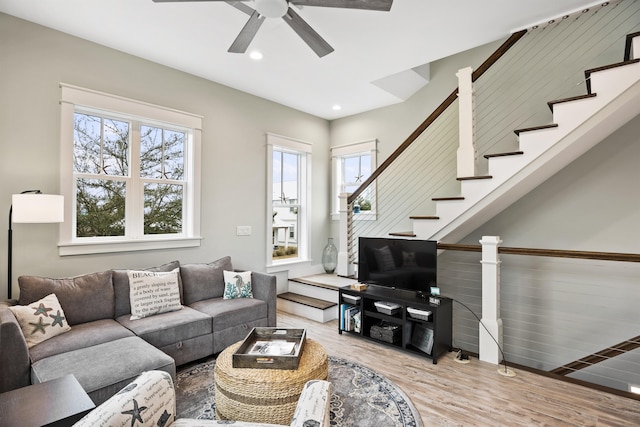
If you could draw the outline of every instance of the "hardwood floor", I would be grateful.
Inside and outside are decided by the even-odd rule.
[[[425,427],[442,426],[640,426],[640,401],[619,396],[517,369],[515,377],[509,378],[498,374],[496,366],[473,358],[469,364],[461,364],[455,361],[454,353],[444,355],[435,366],[430,360],[347,334],[338,334],[337,320],[323,324],[279,311],[277,324],[281,327],[307,328],[308,337],[321,343],[327,350],[328,354],[356,361],[376,371],[396,383],[410,398],[420,413]],[[381,426],[353,426],[358,427],[385,427]]]

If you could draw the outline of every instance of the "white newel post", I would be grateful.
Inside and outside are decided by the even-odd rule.
[[[474,128],[474,92],[472,80],[472,68],[468,67],[458,71],[456,75],[458,78],[458,94],[459,116],[459,147],[457,151],[457,177],[466,177],[475,176],[477,171],[477,154],[475,145]]]
[[[480,242],[482,246],[482,322],[499,344],[501,349],[503,345],[503,334],[502,321],[499,317],[500,313],[500,263],[498,251],[498,247],[502,242],[498,236],[483,236]],[[480,360],[492,363],[499,364],[502,359],[500,350],[494,340],[489,334],[485,328],[480,325],[479,330],[479,356]]]
[[[348,199],[349,193],[340,193],[339,198],[339,237],[338,262],[336,272],[339,276],[352,276],[354,272],[353,264],[349,263],[348,246]]]

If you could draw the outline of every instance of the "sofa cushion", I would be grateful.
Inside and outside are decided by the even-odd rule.
[[[170,375],[162,371],[149,371],[143,373],[107,401],[81,419],[74,427],[91,427],[107,425],[114,426],[171,426],[174,420],[176,411],[176,404],[175,393],[172,379]]]
[[[251,278],[253,274],[249,271],[240,272],[228,271],[223,272],[224,276],[225,286],[223,298],[225,299],[244,298],[253,298]]]
[[[160,347],[203,335],[207,335],[212,333],[212,322],[210,317],[203,313],[188,307],[183,307],[183,310],[159,314],[155,316],[136,320],[131,320],[129,315],[120,316],[117,320],[120,324],[134,332],[138,336],[142,338],[156,347]]]
[[[212,298],[222,297],[224,292],[224,279],[223,270],[233,270],[230,256],[227,256],[206,264],[188,264],[182,265],[180,271],[182,278],[184,293],[184,304],[189,305],[195,302]]]
[[[111,271],[104,271],[68,278],[55,279],[35,276],[21,276],[18,280],[20,288],[19,305],[28,305],[52,293],[57,297],[71,327],[77,324],[101,319],[114,318],[114,291]]]
[[[144,371],[153,370],[162,370],[168,372],[175,379],[175,364],[172,358],[139,337],[128,337],[63,353],[42,359],[32,364],[31,371],[32,383],[36,384],[67,375],[72,373],[96,405],[100,404],[115,394]]]
[[[76,325],[68,332],[34,346],[29,351],[31,361],[34,362],[55,355],[62,353],[112,341],[122,338],[134,336],[132,332],[117,322],[113,319],[103,319],[84,323]]]
[[[178,278],[179,274],[179,267],[169,272],[132,271],[128,271],[129,284],[130,288],[131,316],[132,320],[140,319],[162,313],[180,310],[181,306]]]
[[[71,329],[55,294],[51,294],[26,306],[17,305],[9,307],[17,319],[28,346],[30,348],[39,343],[66,332]]]
[[[195,302],[189,306],[212,317],[212,326],[214,331],[225,329],[229,327],[240,325],[259,319],[266,318],[268,313],[267,303],[261,300],[250,298],[226,299],[218,298]]]
[[[113,285],[115,296],[115,313],[114,318],[130,313],[130,308],[129,281],[127,271],[129,270],[113,270]],[[154,267],[144,268],[138,268],[135,270],[166,272],[173,270],[180,267],[179,261],[173,261],[171,262]],[[179,276],[179,287],[181,298],[182,300],[182,284]]]

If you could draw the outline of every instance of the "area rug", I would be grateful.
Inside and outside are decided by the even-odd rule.
[[[372,370],[350,360],[329,356],[329,380],[332,384],[331,411],[331,425],[338,427],[422,427],[423,425],[418,412],[404,392],[388,379]],[[178,371],[176,380],[177,418],[215,419],[215,389],[213,380],[215,360],[209,360],[186,367]]]

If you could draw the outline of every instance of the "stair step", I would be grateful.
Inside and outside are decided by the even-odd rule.
[[[592,93],[589,94],[565,98],[551,101],[547,102],[547,104],[552,112],[555,104],[563,103],[568,102],[584,99],[595,97],[598,94]]]
[[[545,125],[527,128],[518,129],[514,130],[514,133],[519,136],[521,132],[526,132],[540,130],[554,128],[558,127],[558,125],[556,124],[547,124],[549,125]]]
[[[285,292],[287,293],[278,294],[277,297],[286,300],[321,310],[325,310],[337,306],[337,303],[306,296],[289,292]]]
[[[414,220],[438,220],[441,219],[437,216],[410,216],[410,219]]]
[[[521,155],[525,153],[522,151],[517,151],[513,152],[507,152],[501,153],[487,154],[483,156],[487,159],[497,157],[503,157],[508,156]]]
[[[457,179],[458,181],[471,180],[491,179],[493,178],[493,177],[489,175],[484,175],[486,176],[478,176],[462,177],[458,177]]]
[[[436,197],[432,198],[432,201],[449,201],[460,200],[464,200],[465,198],[460,196],[456,196],[454,197]]]
[[[353,283],[353,281],[358,279],[355,277],[349,277],[327,274],[322,274],[318,275],[308,276],[288,279],[289,282],[294,282],[310,286],[337,291],[341,287]]]
[[[640,32],[636,32],[634,33],[628,34],[626,37],[624,60],[627,61],[631,59],[632,42],[633,38],[638,37],[640,37]]]
[[[415,233],[411,232],[393,232],[389,233],[390,236],[403,237],[417,237],[417,235]]]
[[[634,64],[640,62],[640,58],[638,59],[628,60],[621,62],[595,68],[587,70],[586,69],[584,73],[587,86],[587,93],[591,94],[591,85],[590,76],[592,73],[602,71],[619,67]]]

